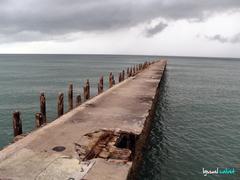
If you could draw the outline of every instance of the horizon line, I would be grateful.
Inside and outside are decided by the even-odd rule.
[[[107,55],[112,56],[110,55],[121,56],[151,56],[168,57],[175,57],[192,58],[204,58],[221,59],[226,59],[224,58],[231,59],[240,59],[240,57],[235,57],[221,56],[223,57],[217,56],[202,56],[180,55],[162,55],[146,54],[117,54],[105,53],[107,54],[99,53],[94,53],[90,54],[84,53],[80,54],[82,53],[0,53],[0,55]]]

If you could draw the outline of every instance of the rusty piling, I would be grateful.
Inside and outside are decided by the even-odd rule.
[[[115,79],[113,73],[112,75],[112,84],[114,87],[115,83]]]
[[[77,95],[76,98],[76,107],[80,105],[81,105],[81,100],[82,102],[81,97],[81,95]]]
[[[58,97],[57,104],[58,117],[62,116],[64,113],[64,94],[63,93],[59,93]]]
[[[89,99],[90,97],[90,84],[88,78],[83,88],[84,93],[83,91],[84,101],[85,101]]]
[[[44,123],[44,118],[42,113],[36,113],[35,116],[35,127],[37,128],[41,127]]]
[[[129,75],[129,68],[127,68],[127,77],[131,77]]]
[[[69,84],[68,93],[68,109],[69,111],[73,109],[73,84]]]
[[[42,93],[44,92],[40,93],[40,112],[41,112],[43,117],[41,118],[43,118],[43,122],[46,123],[47,119],[46,121],[47,117],[46,119],[46,98],[44,93]]]
[[[101,94],[103,91],[103,76],[101,76],[99,80],[98,87],[98,94]]]
[[[119,84],[122,80],[122,73],[120,71],[118,80]]]
[[[15,111],[13,114],[13,131],[14,137],[15,137],[22,134],[22,122],[20,117],[20,113],[19,111]]]
[[[109,87],[110,89],[113,85],[113,80],[112,76],[113,76],[112,72],[110,72],[109,77]]]
[[[130,75],[129,75],[131,78],[132,74],[132,66],[130,69]]]

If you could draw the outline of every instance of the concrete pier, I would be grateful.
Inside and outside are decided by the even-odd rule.
[[[91,99],[65,114],[51,123],[41,128],[34,131],[25,137],[6,147],[0,151],[0,179],[17,180],[44,180],[48,179],[55,180],[63,179],[76,180],[82,179],[95,180],[104,180],[109,179],[114,180],[133,179],[140,155],[141,148],[144,144],[149,132],[149,127],[154,111],[155,103],[159,88],[159,84],[166,66],[166,61],[161,60],[153,64],[135,76],[129,78],[114,86],[110,89]]]

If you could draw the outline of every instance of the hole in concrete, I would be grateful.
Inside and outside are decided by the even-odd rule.
[[[100,130],[98,131],[92,132],[84,135],[78,143],[78,145],[75,144],[75,148],[79,156],[79,159],[83,161],[90,160],[94,158],[112,159],[119,160],[128,161],[132,161],[134,157],[135,151],[136,142],[139,136],[131,132],[110,130]]]
[[[65,151],[63,150],[67,149],[63,146],[57,146],[51,149],[54,151],[59,152]]]
[[[131,152],[130,160],[132,160],[134,157],[136,142],[138,138],[138,135],[137,135],[133,133],[126,132],[122,132],[119,137],[116,141],[115,146],[118,148],[124,149],[128,149],[132,151]]]
[[[113,137],[114,136],[112,131],[106,131],[104,132],[99,136],[97,141],[96,142],[92,147],[91,149],[86,155],[83,160],[88,160],[98,157],[99,155],[103,150],[103,148],[105,148],[111,140]],[[88,136],[93,138],[94,136],[94,132],[92,135],[88,134],[85,134]]]

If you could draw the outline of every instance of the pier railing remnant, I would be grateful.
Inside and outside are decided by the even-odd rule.
[[[42,114],[43,118],[43,122],[46,123],[46,99],[44,93],[41,93],[40,96],[40,111]]]
[[[35,116],[35,124],[36,128],[37,128],[41,127],[44,123],[44,121],[43,114],[41,113],[36,113]]]
[[[14,136],[17,136],[22,134],[22,122],[20,117],[20,113],[19,111],[15,111],[13,114],[13,130]]]
[[[68,95],[68,109],[69,111],[73,109],[73,84],[69,84]]]
[[[57,105],[58,117],[62,116],[64,113],[64,94],[60,92],[58,96]]]

